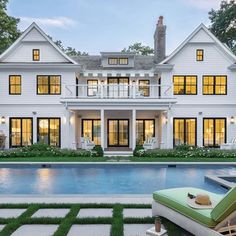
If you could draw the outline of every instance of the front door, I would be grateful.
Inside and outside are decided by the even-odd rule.
[[[129,97],[129,78],[123,77],[125,78],[120,78],[114,77],[112,78],[108,78],[108,96],[114,98],[120,98]]]
[[[127,119],[109,119],[108,122],[108,146],[111,147],[128,147],[129,145],[129,120]]]

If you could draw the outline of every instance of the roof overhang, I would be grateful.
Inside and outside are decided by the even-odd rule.
[[[171,71],[174,67],[174,65],[172,64],[158,64],[157,66],[156,64],[155,71],[156,74],[160,72],[167,71]]]
[[[236,63],[234,64],[232,64],[232,65],[227,68],[231,70],[236,70]]]

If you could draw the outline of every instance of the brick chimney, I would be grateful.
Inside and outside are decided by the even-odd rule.
[[[158,63],[165,59],[166,53],[166,27],[167,26],[163,25],[163,16],[160,16],[156,26],[156,29],[154,35],[154,59],[155,63]]]

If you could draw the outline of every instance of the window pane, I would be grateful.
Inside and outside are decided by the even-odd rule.
[[[216,76],[215,79],[215,94],[226,94],[226,76]]]
[[[185,143],[189,144],[187,145],[195,146],[196,144],[196,120],[194,119],[186,119],[185,130],[186,135],[186,139]]]
[[[40,143],[49,144],[49,120],[47,119],[39,119],[38,122],[38,139]]]
[[[108,64],[111,65],[117,65],[118,63],[118,58],[108,58]]]
[[[225,142],[225,119],[215,119],[215,145],[213,146],[219,146]]]
[[[122,65],[128,65],[128,58],[119,58],[119,64]]]
[[[196,54],[196,60],[199,61],[203,61],[204,52],[205,51],[201,49],[197,49]]]
[[[96,96],[98,93],[98,80],[87,80],[88,90],[87,89],[88,96]]]
[[[186,94],[196,94],[197,92],[197,77],[195,76],[187,76],[185,77],[186,89]]]
[[[32,120],[30,119],[22,119],[22,146],[28,146],[32,144]]]
[[[144,143],[145,139],[144,128],[144,124],[143,120],[136,120],[136,144],[138,145],[142,145]]]
[[[174,144],[175,146],[179,145],[184,144],[184,119],[174,119]]]
[[[37,78],[38,90],[38,94],[49,94],[49,77],[47,76],[38,76]]]
[[[204,119],[204,146],[214,146],[214,120],[212,119]]]
[[[14,147],[21,146],[21,119],[11,119],[11,143],[12,147]]]
[[[184,76],[175,76],[173,77],[174,87],[174,94],[177,95],[183,95],[185,93],[184,88]]]
[[[10,82],[9,90],[10,88],[9,94],[21,94],[21,76],[15,75],[13,75],[9,77],[9,84]]]
[[[40,59],[40,50],[38,49],[33,49],[33,61],[39,61]]]
[[[59,147],[60,145],[60,119],[55,119],[51,118],[50,121],[50,145],[53,146]]]
[[[96,145],[101,145],[101,121],[99,120],[94,120],[93,123],[93,140]]]
[[[139,80],[139,90],[143,96],[149,96],[150,94],[150,85],[149,87],[150,81],[148,80]]]
[[[60,76],[50,76],[50,94],[60,94],[61,92],[61,80]]]
[[[146,120],[144,121],[145,123],[145,139],[152,138],[150,137],[154,137],[154,120]]]

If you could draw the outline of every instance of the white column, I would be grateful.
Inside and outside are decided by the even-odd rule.
[[[66,131],[67,145],[66,143],[67,147],[65,148],[69,148],[71,147],[70,132],[70,112],[67,108],[66,111],[66,123],[65,125]]]
[[[105,144],[105,126],[104,113],[104,109],[101,109],[100,113],[101,121],[101,146],[104,150]]]
[[[173,139],[172,135],[172,131],[170,130],[172,130],[171,117],[171,112],[169,108],[167,111],[167,119],[166,117],[167,121],[167,148],[172,148]]]
[[[134,150],[136,146],[136,111],[134,108],[132,111],[132,149]]]

